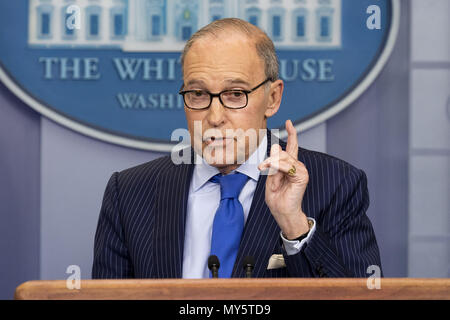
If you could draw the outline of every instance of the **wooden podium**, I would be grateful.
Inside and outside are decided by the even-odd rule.
[[[441,300],[450,300],[450,279],[381,278],[380,288],[369,289],[366,278],[351,279],[335,278],[323,279],[281,278],[279,279],[196,279],[124,280],[81,280],[81,289],[68,289],[65,280],[41,281],[28,281],[17,287],[15,293],[15,299],[37,299],[41,300],[56,299],[70,300],[75,299],[89,300],[93,299],[134,300],[273,300],[328,300],[393,299],[408,300],[412,299]]]

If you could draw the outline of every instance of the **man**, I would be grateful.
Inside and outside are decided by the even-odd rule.
[[[275,114],[280,106],[284,87],[283,81],[278,78],[278,65],[273,44],[266,34],[253,25],[238,19],[223,19],[214,22],[198,31],[187,43],[182,56],[183,86],[180,92],[184,97],[186,118],[196,161],[177,165],[169,155],[113,175],[106,188],[95,239],[93,278],[205,278],[211,276],[206,262],[211,254],[218,256],[220,262],[219,277],[244,277],[243,261],[248,257],[254,257],[254,277],[366,277],[367,268],[372,265],[381,266],[378,247],[371,224],[365,213],[369,204],[366,176],[363,172],[340,160],[330,156],[298,147],[297,133],[290,120],[286,121],[287,143],[277,143],[270,131],[253,139],[244,133],[258,132],[267,128],[267,119]]]

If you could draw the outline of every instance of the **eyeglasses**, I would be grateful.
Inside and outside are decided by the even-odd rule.
[[[179,94],[183,96],[183,99],[186,106],[191,109],[200,110],[209,108],[211,104],[214,97],[218,97],[222,105],[227,108],[232,109],[238,109],[245,108],[248,103],[248,94],[256,90],[264,84],[271,80],[268,78],[255,87],[249,90],[225,90],[215,94],[210,92],[206,90],[193,90],[179,91]]]

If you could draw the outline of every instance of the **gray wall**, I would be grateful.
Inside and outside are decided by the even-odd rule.
[[[0,83],[0,233],[0,299],[11,298],[15,288],[20,282],[39,278],[40,274],[39,262],[40,258],[40,212],[39,208],[40,204],[40,116],[22,103]]]
[[[436,15],[449,13],[449,0],[409,1],[402,1],[402,18],[399,38],[391,58],[378,78],[362,96],[344,111],[326,122],[299,135],[300,144],[305,147],[333,154],[363,169],[368,174],[371,203],[368,213],[373,223],[380,248],[385,276],[392,277],[420,276],[448,277],[449,259],[449,172],[448,118],[439,113],[447,107],[441,100],[448,96],[450,55],[448,51],[448,42],[442,41],[442,36],[448,37],[448,20],[439,20]],[[73,264],[80,265],[82,278],[90,278],[93,238],[104,188],[111,172],[153,159],[161,154],[124,148],[95,140],[69,130],[38,115],[0,84],[0,229],[0,247],[3,253],[0,259],[0,298],[11,298],[15,287],[22,282],[31,279],[65,279],[67,266]],[[421,22],[423,28],[432,28],[437,20],[439,36],[420,38],[420,32],[428,33],[422,29],[411,28],[411,18],[421,17],[426,8],[434,17]],[[415,55],[424,38],[430,48],[441,48],[437,57],[422,56],[413,61],[410,52]],[[423,106],[435,106],[436,112],[423,112],[414,117],[418,110],[424,110]],[[441,124],[435,137],[428,134],[436,131],[436,121]]]
[[[411,18],[410,95],[410,113],[409,122],[410,130],[409,159],[409,175],[410,179],[409,192],[408,275],[415,277],[434,277],[438,275],[450,278],[450,196],[450,42],[450,1],[441,0],[423,1],[415,0]]]

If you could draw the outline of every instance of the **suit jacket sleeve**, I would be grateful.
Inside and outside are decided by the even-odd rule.
[[[345,177],[337,187],[328,206],[319,217],[315,217],[317,225],[314,233],[306,245],[302,247],[299,253],[290,256],[284,253],[284,257],[290,275],[294,277],[309,274],[320,277],[367,277],[367,268],[371,265],[376,265],[381,269],[379,251],[373,229],[366,212],[369,205],[369,196],[367,186],[367,179],[364,172],[354,168]]]
[[[105,191],[96,232],[95,236],[94,251],[94,258],[92,272],[92,279],[113,278],[129,278],[133,277],[133,268],[129,258],[128,250],[125,244],[124,233],[122,227],[119,210],[118,174],[117,172],[113,174],[108,183]]]

